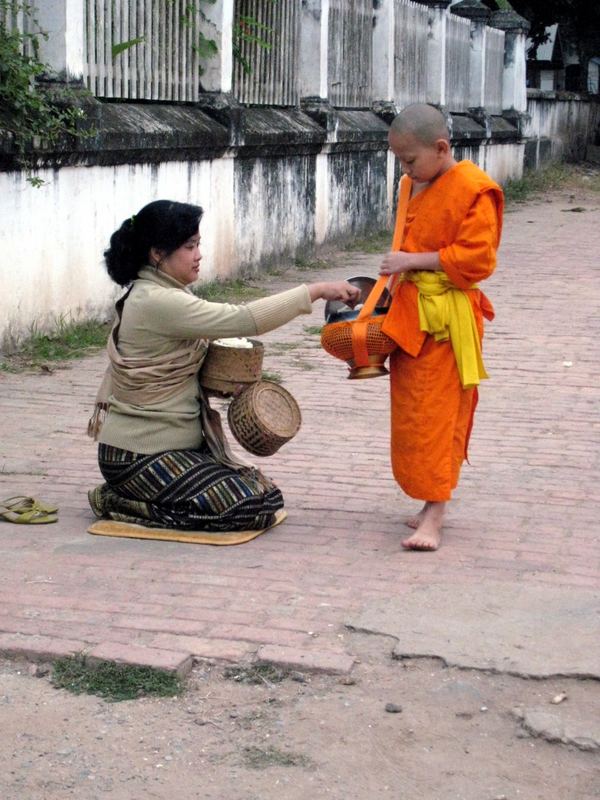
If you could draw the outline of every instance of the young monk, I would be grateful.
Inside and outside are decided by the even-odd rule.
[[[502,224],[503,194],[499,186],[471,161],[456,161],[452,153],[449,133],[443,114],[433,106],[416,103],[404,109],[393,121],[389,135],[390,148],[399,160],[410,197],[401,249],[388,253],[381,262],[380,275],[394,275],[393,299],[382,330],[400,345],[390,357],[392,466],[395,478],[407,495],[425,501],[421,511],[406,522],[415,532],[401,543],[406,549],[429,551],[439,548],[447,504],[458,481],[461,464],[465,458],[478,396],[477,387],[480,379],[487,377],[481,357],[483,318],[493,319],[493,307],[476,285],[494,271]]]

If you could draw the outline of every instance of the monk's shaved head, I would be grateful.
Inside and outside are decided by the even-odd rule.
[[[412,135],[419,141],[426,145],[432,145],[441,138],[449,141],[450,136],[444,115],[432,105],[418,103],[407,106],[395,117],[391,125],[390,134],[398,136],[408,134]]]

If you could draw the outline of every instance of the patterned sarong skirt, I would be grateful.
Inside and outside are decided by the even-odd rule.
[[[98,453],[99,468],[106,482],[89,493],[90,504],[97,516],[154,527],[204,531],[236,531],[261,529],[273,524],[275,512],[284,507],[283,497],[279,489],[257,469],[250,467],[237,470],[218,462],[207,449],[167,451],[150,455],[138,454],[100,443]]]

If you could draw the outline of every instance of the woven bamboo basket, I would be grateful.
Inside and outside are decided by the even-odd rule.
[[[352,379],[375,377],[387,374],[388,370],[385,366],[385,362],[388,356],[397,346],[393,340],[381,331],[381,327],[385,319],[386,314],[382,313],[378,316],[373,316],[366,320],[366,348],[367,358],[363,357],[358,360],[355,348],[354,326],[357,319],[346,319],[342,321],[329,323],[323,327],[321,335],[321,345],[329,354],[341,360],[346,361],[350,369],[348,377]],[[359,312],[355,312],[356,318]]]
[[[231,395],[242,386],[249,386],[261,379],[264,353],[264,346],[259,340],[249,339],[253,347],[234,347],[221,345],[216,342],[211,342],[206,356],[199,374],[199,382],[202,387],[225,396]]]
[[[297,403],[291,394],[276,383],[261,380],[245,390],[233,399],[228,408],[228,424],[235,438],[244,449],[257,456],[271,456],[284,444],[295,436],[301,426],[301,414]]]

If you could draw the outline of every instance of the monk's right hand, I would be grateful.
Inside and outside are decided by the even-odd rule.
[[[360,289],[345,281],[338,281],[336,282],[329,282],[317,283],[308,285],[310,296],[313,302],[318,299],[331,300],[337,300],[342,302],[352,308],[358,302],[360,295]]]

